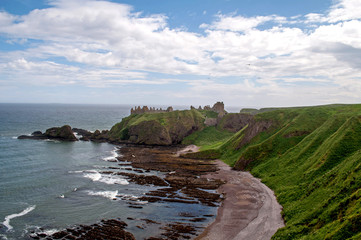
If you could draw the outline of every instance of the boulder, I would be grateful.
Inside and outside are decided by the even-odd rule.
[[[43,134],[49,139],[53,139],[65,141],[78,141],[73,132],[71,127],[69,125],[65,125],[61,127],[55,127],[45,130],[47,131]]]

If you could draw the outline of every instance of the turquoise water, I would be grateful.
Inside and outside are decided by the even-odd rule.
[[[136,227],[145,223],[139,219],[146,218],[162,222],[182,221],[179,212],[189,212],[195,215],[214,214],[217,209],[196,204],[162,203],[135,202],[142,205],[142,209],[129,208],[129,199],[135,199],[156,188],[151,186],[142,186],[130,183],[121,176],[114,176],[104,175],[100,173],[110,167],[119,167],[117,163],[109,161],[115,158],[117,146],[105,143],[44,141],[32,140],[17,140],[17,136],[30,133],[36,130],[44,131],[48,128],[68,124],[74,127],[81,128],[93,131],[97,129],[109,129],[117,122],[129,114],[130,106],[118,105],[73,105],[51,104],[0,104],[0,239],[27,239],[30,231],[45,231],[49,232],[80,224],[92,224],[105,218],[120,218],[128,224],[128,230],[134,234],[138,240],[148,236],[155,236],[158,231],[159,226],[148,226],[143,229]],[[213,219],[209,219],[200,225],[205,225]],[[127,220],[128,216],[137,220]],[[163,173],[151,172],[160,176]]]

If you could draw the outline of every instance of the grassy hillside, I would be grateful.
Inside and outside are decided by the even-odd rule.
[[[233,136],[233,133],[227,131],[223,131],[218,129],[214,126],[210,126],[205,128],[201,131],[194,132],[194,133],[186,137],[182,142],[182,144],[188,145],[189,144],[194,144],[200,146],[201,146],[201,150],[205,150],[210,148],[214,148],[223,144],[225,140],[227,140]]]
[[[184,137],[185,137],[196,131],[202,130],[205,127],[204,123],[206,116],[211,113],[206,112],[202,112],[194,109],[192,110],[177,111],[161,113],[154,113],[134,114],[122,119],[122,121],[113,126],[109,132],[109,137],[112,139],[126,140],[133,143],[155,145],[168,145],[181,143]]]
[[[211,152],[213,154],[218,153],[224,161],[240,170],[249,170],[254,175],[261,178],[264,183],[274,190],[277,197],[283,208],[283,215],[287,226],[276,233],[273,239],[361,239],[361,105],[331,105],[326,106],[278,109],[256,114],[255,121],[250,123],[222,144],[218,144]]]
[[[279,202],[283,207],[283,216],[286,222],[286,227],[282,228],[274,235],[272,239],[361,239],[361,105],[330,105],[326,106],[258,110],[250,114],[230,115],[222,120],[218,127],[205,127],[204,120],[208,117],[212,117],[214,113],[196,110],[176,111],[169,113],[159,113],[132,115],[124,119],[109,131],[109,137],[113,139],[122,139],[137,143],[167,145],[177,143],[201,145],[201,152],[192,155],[196,158],[220,158],[236,169],[249,171],[274,190]],[[224,131],[224,129],[241,129],[235,133]],[[230,126],[238,122],[237,128]]]

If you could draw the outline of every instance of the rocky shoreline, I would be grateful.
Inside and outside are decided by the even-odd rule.
[[[196,146],[189,146],[185,148],[179,145],[164,146],[131,144],[111,141],[108,137],[107,131],[97,131],[93,133],[86,130],[73,128],[66,125],[62,127],[47,129],[45,133],[36,130],[31,136],[25,135],[19,136],[19,139],[50,139],[64,141],[87,141],[106,142],[122,146],[118,150],[120,156],[115,161],[119,167],[111,167],[99,173],[113,175],[121,175],[131,182],[141,185],[157,186],[157,188],[136,199],[127,199],[130,208],[144,208],[136,202],[158,203],[202,204],[206,206],[215,207],[220,206],[215,221],[204,230],[198,228],[196,224],[205,220],[213,215],[196,216],[185,212],[183,216],[187,223],[182,222],[160,223],[150,219],[143,219],[145,223],[137,228],[142,229],[147,225],[160,224],[158,235],[146,238],[150,240],[171,239],[188,239],[192,238],[201,239],[270,239],[277,229],[284,226],[282,218],[280,213],[282,209],[277,202],[272,191],[250,174],[233,170],[219,161],[199,159],[192,158],[192,154],[186,153],[199,151]],[[82,225],[72,228],[68,228],[59,232],[49,235],[42,233],[33,233],[29,236],[35,239],[135,239],[132,233],[126,231],[127,224],[120,219],[104,219],[100,223],[89,226]],[[164,173],[162,177],[149,174],[151,170]],[[135,172],[118,171],[123,168],[127,171],[127,166]],[[135,220],[130,218],[126,221]]]
[[[206,229],[197,227],[197,223],[204,221],[214,215],[206,215],[198,216],[185,211],[181,216],[188,222],[173,222],[161,223],[151,219],[142,219],[143,224],[137,226],[140,231],[150,225],[159,225],[159,233],[154,236],[149,236],[146,240],[185,239],[205,239],[209,240],[224,239],[270,239],[277,229],[285,225],[280,213],[282,208],[277,202],[273,192],[250,174],[233,170],[221,161],[197,160],[183,157],[179,154],[198,149],[194,147],[182,148],[178,146],[167,147],[153,146],[125,145],[118,149],[121,156],[117,158],[119,167],[129,166],[137,170],[137,174],[133,173],[123,173],[115,171],[117,167],[110,167],[101,174],[120,174],[130,181],[140,185],[150,185],[160,187],[156,190],[150,191],[138,199],[127,199],[130,208],[143,208],[136,201],[152,203],[159,202],[173,202],[185,204],[200,204],[219,208],[216,218]],[[127,231],[125,221],[134,221],[133,217],[125,219],[117,219],[103,220],[99,223],[88,226],[81,225],[73,228],[68,228],[51,235],[44,235],[44,233],[33,233],[29,236],[36,239],[135,239],[132,233]],[[148,174],[152,169],[165,173],[162,177]]]
[[[197,160],[181,157],[177,154],[182,148],[178,146],[167,147],[161,146],[150,146],[124,145],[119,148],[120,157],[118,157],[116,163],[119,167],[109,167],[100,174],[121,175],[127,179],[127,181],[142,185],[156,186],[157,189],[146,193],[142,196],[136,199],[125,199],[129,204],[129,208],[144,208],[137,202],[160,203],[201,204],[207,206],[218,207],[223,199],[223,196],[215,191],[225,182],[217,179],[209,179],[202,177],[205,174],[217,171],[217,167],[212,161],[206,160]],[[70,228],[48,235],[42,232],[36,233],[35,232],[30,235],[33,239],[135,239],[133,235],[126,229],[127,223],[136,219],[129,218],[127,219],[105,219],[98,223],[88,226],[81,225]],[[195,237],[204,231],[197,226],[208,218],[213,218],[215,215],[206,215],[198,216],[188,212],[182,212],[181,217],[186,221],[182,222],[172,222],[162,223],[158,222],[153,219],[144,219],[143,224],[139,225],[139,231],[146,227],[154,224],[159,225],[159,233],[154,236],[150,236],[146,239],[152,240],[171,239],[190,239]],[[127,166],[137,173],[132,173],[119,171],[119,169]],[[153,175],[149,173],[152,170],[163,172],[162,176]]]

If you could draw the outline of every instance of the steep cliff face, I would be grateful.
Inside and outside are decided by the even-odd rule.
[[[154,120],[149,120],[151,121],[145,121],[138,123],[140,124],[133,125],[129,127],[128,132],[129,138],[123,140],[128,140],[133,143],[139,144],[156,145],[170,145],[172,144],[172,140],[168,131],[165,126],[161,125],[158,121]]]
[[[235,133],[242,129],[252,121],[254,121],[254,116],[249,114],[237,113],[228,113],[221,119],[218,125],[218,129],[219,128],[222,130],[226,130]]]
[[[180,143],[184,138],[192,133],[205,127],[204,123],[205,117],[201,113],[194,109],[193,110],[177,111],[162,113],[147,113],[139,115],[132,115],[124,119],[119,123],[113,126],[108,135],[111,140],[116,141],[117,139],[131,143],[151,145],[168,145]]]

